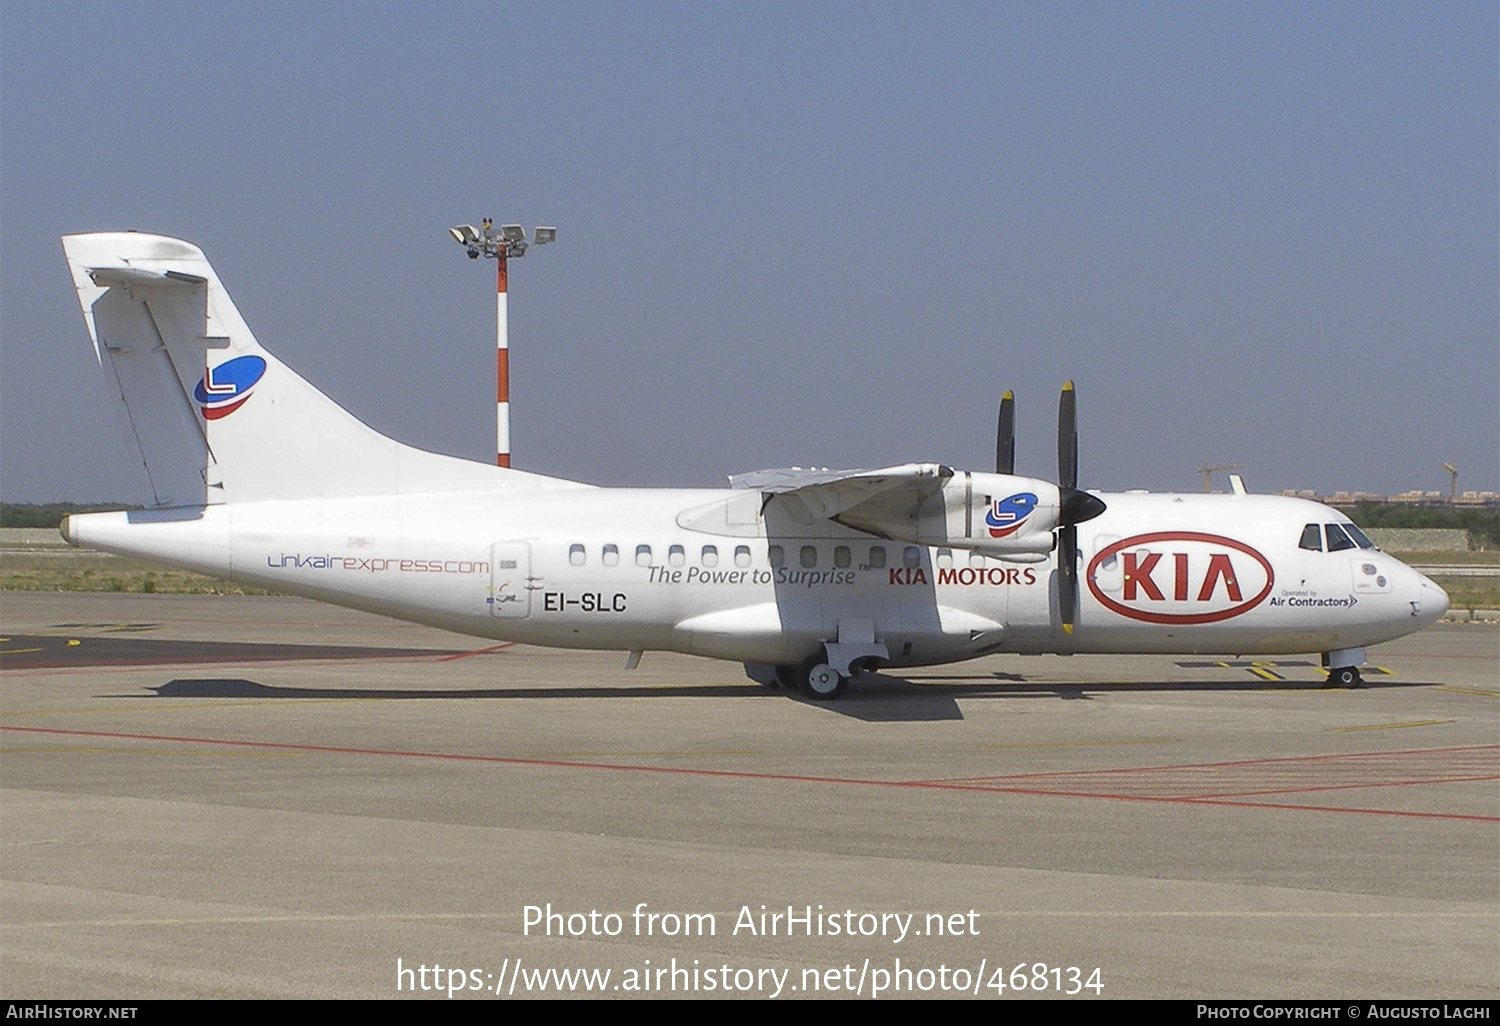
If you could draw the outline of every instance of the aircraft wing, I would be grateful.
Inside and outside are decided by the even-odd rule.
[[[858,507],[859,521],[914,520],[922,503],[940,492],[954,474],[953,468],[940,464],[906,464],[901,466],[872,470],[837,470],[790,468],[771,469],[729,476],[731,488],[762,491],[768,504],[779,500],[787,505],[800,504],[810,517],[834,519]]]

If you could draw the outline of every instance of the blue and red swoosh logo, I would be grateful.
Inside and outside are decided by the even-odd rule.
[[[995,500],[985,516],[985,522],[991,538],[1003,538],[1015,533],[1020,529],[1037,506],[1039,498],[1033,493],[1017,493],[1003,499]]]
[[[232,413],[247,401],[254,387],[264,374],[267,366],[266,361],[259,356],[247,355],[229,360],[215,367],[205,369],[203,378],[194,389],[194,397],[201,407],[203,415],[208,420],[220,419]]]

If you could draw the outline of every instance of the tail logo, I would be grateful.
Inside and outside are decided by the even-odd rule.
[[[201,407],[206,420],[215,420],[228,416],[247,401],[254,387],[265,373],[267,362],[259,356],[247,355],[229,360],[215,367],[205,369],[203,378],[194,389],[194,397]]]
[[[990,510],[986,513],[985,522],[991,538],[1002,538],[1013,534],[1020,530],[1037,505],[1038,497],[1032,493],[1019,493],[994,501]]]

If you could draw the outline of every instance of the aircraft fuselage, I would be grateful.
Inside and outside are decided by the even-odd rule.
[[[489,638],[562,647],[678,651],[754,663],[794,664],[851,629],[885,645],[892,667],[951,662],[993,652],[1288,653],[1360,648],[1407,634],[1443,615],[1447,597],[1419,573],[1377,549],[1300,548],[1309,525],[1348,524],[1346,516],[1304,499],[1242,495],[1104,494],[1107,512],[1079,527],[1081,587],[1078,623],[1068,634],[1058,615],[1056,553],[1023,563],[875,537],[823,520],[791,530],[768,528],[756,491],[577,489],[519,493],[467,493],[257,502],[162,511],[74,516],[64,528],[70,540],[88,546],[161,560],[183,568]]]

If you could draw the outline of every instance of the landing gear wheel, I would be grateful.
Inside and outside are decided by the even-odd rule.
[[[799,669],[795,666],[779,665],[775,667],[776,684],[771,686],[778,686],[789,692],[797,691]]]
[[[1328,686],[1352,689],[1362,687],[1362,678],[1357,667],[1339,667],[1329,670]]]
[[[811,699],[822,701],[832,700],[840,696],[846,688],[848,679],[831,666],[822,661],[821,657],[814,656],[801,665],[799,685],[802,692]]]

